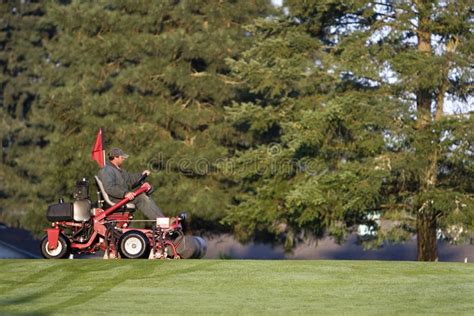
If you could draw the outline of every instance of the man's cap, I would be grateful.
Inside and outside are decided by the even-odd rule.
[[[108,156],[111,157],[116,157],[123,156],[124,158],[128,158],[129,156],[129,155],[124,153],[120,148],[113,148],[109,151]]]

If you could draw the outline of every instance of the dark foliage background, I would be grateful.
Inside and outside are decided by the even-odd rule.
[[[169,216],[186,209],[191,215],[191,229],[212,232],[231,231],[242,240],[264,239],[284,243],[289,251],[300,241],[329,234],[342,242],[357,224],[369,224],[378,234],[366,244],[376,246],[388,241],[402,241],[415,232],[418,236],[418,260],[434,260],[437,256],[435,239],[441,234],[455,243],[468,236],[474,225],[473,196],[473,118],[467,111],[472,108],[473,53],[472,5],[467,1],[286,1],[280,10],[265,0],[241,1],[0,1],[0,137],[2,144],[0,171],[0,220],[39,232],[47,225],[43,216],[47,205],[61,196],[70,197],[75,182],[83,177],[92,179],[98,168],[89,156],[98,128],[103,127],[106,148],[120,147],[130,154],[126,169],[133,171],[152,169],[151,182],[158,188],[153,197]],[[455,114],[446,112],[446,100],[455,100],[466,108]],[[373,221],[376,213],[382,220]]]

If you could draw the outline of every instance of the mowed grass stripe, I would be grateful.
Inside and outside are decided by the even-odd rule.
[[[474,310],[474,265],[457,263],[382,262],[370,261],[282,261],[204,260],[155,261],[145,260],[1,260],[0,265],[0,314],[35,314],[40,315],[61,314],[231,314],[443,314],[472,315]]]

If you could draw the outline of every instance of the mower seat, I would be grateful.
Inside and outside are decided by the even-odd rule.
[[[100,193],[102,196],[106,204],[107,204],[110,206],[112,206],[116,204],[116,203],[111,201],[110,198],[105,190],[102,182],[97,175],[96,177],[95,175],[95,179],[100,191]],[[135,211],[136,207],[135,204],[131,203],[127,203],[123,208],[124,208],[128,211]]]

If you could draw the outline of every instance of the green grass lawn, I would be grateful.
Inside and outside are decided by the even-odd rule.
[[[84,314],[126,314],[130,315],[151,314],[354,314],[395,314],[399,315],[414,314],[474,314],[474,265],[458,263],[378,262],[370,261],[257,261],[235,260],[191,260],[169,261],[145,260],[0,260],[0,314],[67,314],[71,315]]]

